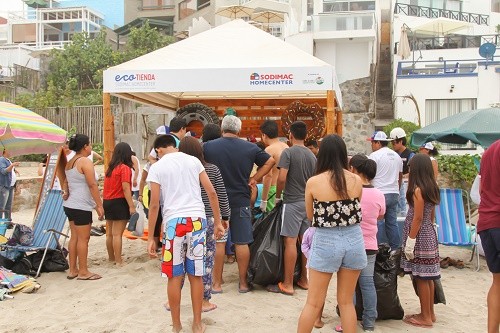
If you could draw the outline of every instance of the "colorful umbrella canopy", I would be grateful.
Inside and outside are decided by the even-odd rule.
[[[66,131],[51,122],[43,117],[29,110],[14,104],[4,102],[0,102],[0,146],[9,151],[11,156],[40,153],[50,153],[66,142]]]
[[[469,141],[480,145],[484,148],[488,147],[494,142],[500,138],[500,108],[487,108],[463,112],[440,120],[434,123],[424,127],[414,132],[411,138],[411,144],[415,146],[419,146],[427,142],[433,141],[437,141],[445,143],[460,144],[465,144]]]

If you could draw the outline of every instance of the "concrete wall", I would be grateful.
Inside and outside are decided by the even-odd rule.
[[[370,115],[365,113],[343,113],[343,138],[346,144],[348,153],[350,155],[361,154],[365,154],[367,155],[371,153],[371,147],[366,138],[370,137],[374,131],[374,127]]]

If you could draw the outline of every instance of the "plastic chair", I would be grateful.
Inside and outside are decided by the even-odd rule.
[[[38,277],[44,262],[48,249],[60,249],[62,248],[59,243],[60,236],[69,237],[67,234],[62,233],[67,217],[64,212],[63,207],[62,191],[58,190],[49,190],[43,205],[39,210],[35,218],[33,225],[33,243],[29,246],[0,244],[0,249],[10,249],[22,252],[32,252],[42,250],[44,251],[42,258],[35,277]]]
[[[466,222],[465,210],[462,192],[466,192],[468,218],[470,218],[470,204],[468,192],[460,189],[452,189],[444,188],[440,190],[440,204],[435,208],[436,217],[438,240],[440,244],[452,246],[472,246],[471,263],[476,253],[477,260],[476,267],[476,271],[479,271],[479,254],[477,250],[477,243],[473,237],[476,227],[472,225],[469,226]]]

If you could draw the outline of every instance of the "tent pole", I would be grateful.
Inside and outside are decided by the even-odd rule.
[[[332,134],[336,132],[335,110],[335,94],[333,90],[328,90],[327,93],[327,99],[326,120],[326,134]]]
[[[114,125],[113,116],[111,112],[110,97],[110,93],[103,93],[103,120],[104,126],[103,130],[104,150],[104,169],[106,170],[111,160],[113,150],[114,146]]]

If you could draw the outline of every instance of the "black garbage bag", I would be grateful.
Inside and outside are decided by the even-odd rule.
[[[441,281],[440,279],[436,279],[435,281],[434,279],[434,304],[440,304],[438,303],[446,304],[446,300],[444,292]],[[418,293],[416,281],[412,276],[412,284],[416,295],[418,296]]]
[[[263,285],[275,284],[279,282],[283,274],[283,242],[280,235],[281,227],[282,203],[278,203],[273,210],[266,215],[256,220],[253,226],[253,233],[254,241],[250,246],[250,261],[247,276],[248,282]]]
[[[66,259],[64,254],[62,250],[56,249],[48,249],[44,260],[42,266],[41,272],[53,272],[64,271],[69,269],[69,265]],[[44,250],[40,250],[28,256],[30,259],[35,270],[38,270],[42,259]]]
[[[377,309],[378,315],[377,319],[381,320],[392,319],[401,320],[404,316],[404,312],[399,299],[397,289],[397,281],[401,253],[390,255],[390,248],[388,244],[380,244],[378,253],[376,259],[374,273],[374,279],[377,295]],[[363,311],[363,306],[361,292],[358,285],[356,288],[356,311],[358,319],[361,320]]]

